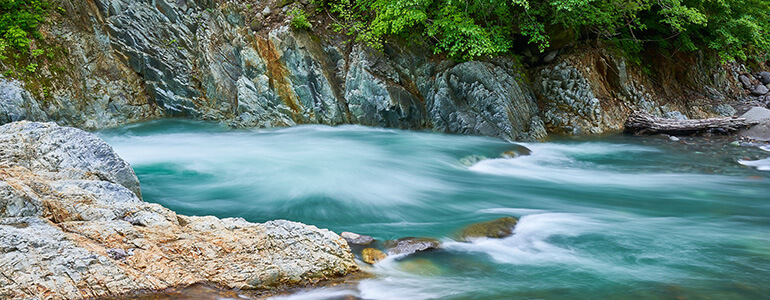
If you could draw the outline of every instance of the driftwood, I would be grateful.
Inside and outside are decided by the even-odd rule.
[[[656,134],[660,133],[680,135],[686,135],[702,133],[728,133],[737,131],[755,124],[748,122],[745,118],[730,117],[688,120],[666,119],[657,117],[643,111],[635,111],[629,117],[625,125],[625,131],[636,134]]]

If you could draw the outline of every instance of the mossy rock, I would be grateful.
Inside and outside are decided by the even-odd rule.
[[[501,154],[501,157],[506,158],[514,158],[522,156],[526,156],[531,154],[531,150],[523,146],[517,145],[512,150],[506,151]]]
[[[472,224],[464,228],[460,233],[459,241],[468,241],[477,238],[502,238],[510,236],[513,234],[513,230],[519,219],[512,217],[504,217],[494,220],[480,223]]]
[[[370,264],[374,264],[387,257],[387,255],[381,251],[377,249],[373,248],[367,248],[363,249],[361,254],[362,258],[363,261]]]

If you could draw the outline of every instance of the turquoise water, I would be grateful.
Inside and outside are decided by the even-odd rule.
[[[159,203],[183,214],[240,217],[256,222],[284,218],[338,231],[351,231],[384,240],[410,236],[436,237],[444,242],[442,250],[381,261],[370,270],[378,276],[350,286],[323,288],[286,296],[290,299],[320,299],[351,295],[367,299],[470,299],[567,298],[590,299],[684,298],[691,299],[758,299],[770,296],[770,172],[762,170],[770,153],[756,148],[729,146],[730,140],[681,139],[680,143],[657,137],[610,136],[513,144],[490,138],[349,126],[307,126],[267,130],[232,130],[216,124],[176,120],[168,120],[134,125],[98,133],[133,165],[142,184],[144,201]],[[513,237],[461,243],[451,239],[464,226],[509,215],[521,218]],[[499,158],[502,152],[519,149],[520,145],[531,149],[531,155],[514,158]],[[460,162],[473,155],[489,157],[470,166]]]

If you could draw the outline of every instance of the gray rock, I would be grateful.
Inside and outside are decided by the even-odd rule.
[[[435,84],[427,95],[427,110],[435,129],[443,132],[493,136],[508,140],[537,140],[546,136],[542,122],[537,117],[538,107],[532,92],[521,80],[510,73],[515,71],[489,63],[472,61],[459,64],[437,75]]]
[[[744,75],[740,75],[739,79],[744,89],[751,89],[753,85],[752,85],[751,81],[748,76]]]
[[[392,240],[384,242],[384,246],[388,248],[387,253],[388,255],[411,254],[423,251],[439,249],[441,244],[438,240],[428,238],[410,237],[405,237],[394,241]]]
[[[545,63],[549,63],[553,61],[555,59],[558,52],[556,51],[550,51],[543,59],[543,60]]]
[[[770,141],[770,109],[759,107],[754,107],[740,117],[745,119],[749,122],[754,122],[758,124],[746,129],[739,131],[740,135],[748,137],[755,140],[764,141]]]
[[[343,238],[350,244],[353,245],[368,245],[375,241],[374,240],[371,236],[361,235],[355,233],[349,232],[343,232],[339,235]]]
[[[770,84],[770,72],[764,71],[763,72],[759,72],[757,75],[757,79],[764,85]]]
[[[762,85],[758,85],[754,87],[753,87],[751,91],[751,94],[757,96],[761,96],[766,94],[770,91],[766,86]]]
[[[40,107],[38,103],[30,93],[22,87],[22,83],[15,80],[10,80],[0,77],[0,124],[23,120],[36,121],[44,121],[48,118],[46,114]]]
[[[271,8],[270,10],[269,6],[265,6],[265,7],[261,12],[261,14],[265,16],[269,16],[271,13]]]
[[[137,197],[141,197],[140,184],[131,166],[117,155],[108,144],[92,134],[78,129],[67,127],[60,127],[52,123],[17,122],[0,126],[0,159],[8,163],[22,165],[34,171],[57,172],[69,179],[97,179],[121,185],[134,193]]]
[[[664,118],[679,120],[685,120],[689,119],[685,115],[678,111],[672,111],[664,114]]]

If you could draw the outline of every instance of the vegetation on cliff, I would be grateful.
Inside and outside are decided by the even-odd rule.
[[[556,36],[564,36],[564,32],[572,32],[566,36],[603,39],[613,42],[628,52],[638,52],[650,45],[667,52],[705,50],[715,51],[724,60],[768,59],[770,47],[770,2],[759,0],[612,0],[605,1],[583,0],[373,0],[313,0],[338,18],[337,29],[355,36],[357,40],[375,48],[381,47],[384,39],[390,36],[408,37],[415,34],[424,36],[431,40],[436,53],[445,53],[454,58],[469,59],[480,56],[501,54],[520,48],[522,44],[536,45],[541,52],[547,49]]]
[[[5,0],[0,2],[0,55],[4,55],[7,47],[11,47],[24,52],[28,51],[32,38],[41,38],[38,27],[45,19],[49,6],[49,2],[44,0]]]

